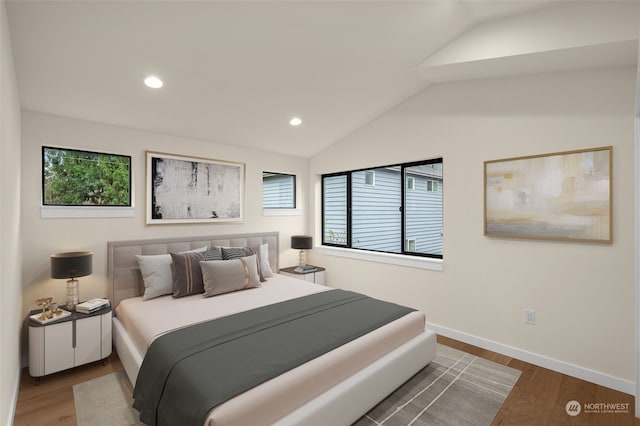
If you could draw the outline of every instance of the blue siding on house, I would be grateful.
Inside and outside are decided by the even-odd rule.
[[[429,178],[422,176],[415,176],[415,190],[406,191],[406,206],[405,239],[415,239],[416,243],[415,252],[420,253],[438,254],[443,255],[443,184],[441,179]],[[430,180],[438,182],[438,191],[427,191],[427,183]]]
[[[398,168],[381,168],[375,170],[374,185],[366,185],[365,180],[365,171],[361,171],[352,173],[352,247],[389,252],[400,253],[402,250],[400,234],[401,224],[401,177]]]
[[[324,177],[323,182],[324,210],[323,214],[324,218],[324,228],[323,243],[346,245],[347,241],[346,235],[347,229],[347,176],[334,176],[332,177]]]
[[[263,208],[295,208],[295,176],[291,175],[270,173],[263,173]]]

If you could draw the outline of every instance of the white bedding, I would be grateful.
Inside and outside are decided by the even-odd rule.
[[[244,393],[211,410],[207,422],[208,426],[233,424],[244,425],[270,424],[339,383],[387,353],[407,342],[424,331],[424,314],[414,312],[368,334]],[[117,318],[127,331],[141,355],[145,353],[148,346],[155,338],[169,331],[194,323],[313,293],[330,290],[330,288],[277,274],[261,287],[208,298],[199,295],[176,299],[170,296],[144,301],[139,297],[123,300],[116,309]]]
[[[200,294],[181,298],[174,298],[169,295],[145,301],[138,297],[123,300],[116,309],[116,315],[129,334],[140,354],[144,356],[148,347],[155,338],[167,332],[192,324],[236,313],[306,295],[323,291],[331,288],[276,274],[260,287],[205,298]]]

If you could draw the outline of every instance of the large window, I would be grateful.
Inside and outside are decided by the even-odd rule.
[[[263,172],[263,209],[296,209],[296,175],[267,172]]]
[[[439,258],[443,258],[443,160],[438,159],[360,170],[322,175],[322,196],[323,244],[332,246],[383,252]],[[375,184],[371,183],[375,175]]]
[[[42,206],[98,207],[132,207],[131,174],[131,156],[62,148],[42,146]]]

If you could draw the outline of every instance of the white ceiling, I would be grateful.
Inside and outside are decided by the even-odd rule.
[[[346,136],[395,105],[429,85],[418,66],[447,43],[482,22],[535,10],[560,0],[528,1],[439,0],[406,2],[400,1],[254,1],[54,1],[6,0],[20,95],[24,109],[208,141],[244,146],[308,158]],[[161,90],[146,89],[141,80],[150,73],[163,78],[165,85]],[[287,124],[292,115],[302,117],[303,125],[294,128]]]

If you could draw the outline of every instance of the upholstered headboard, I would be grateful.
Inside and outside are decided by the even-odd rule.
[[[240,234],[231,235],[187,237],[121,241],[114,241],[108,242],[108,252],[107,271],[111,301],[114,308],[124,299],[143,295],[144,287],[136,255],[151,255],[172,253],[186,251],[206,246],[239,247],[254,247],[265,243],[269,244],[269,261],[274,273],[278,271],[279,265],[278,261],[279,253],[279,232],[268,232],[264,233]]]

